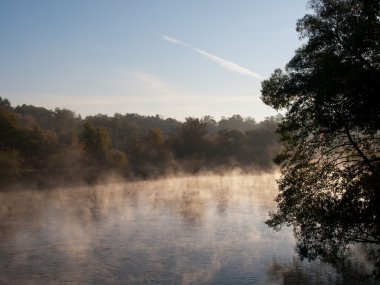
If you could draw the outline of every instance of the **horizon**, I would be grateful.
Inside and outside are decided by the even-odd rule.
[[[182,119],[176,119],[178,118],[164,116],[160,114],[143,114],[134,112],[118,113],[111,114],[101,113],[83,115],[71,109],[63,107],[63,108],[57,106],[52,108],[48,108],[41,106],[30,104],[26,104],[24,103],[15,105],[10,102],[13,109],[20,107],[24,105],[31,106],[38,108],[44,108],[49,111],[53,112],[57,109],[62,110],[67,110],[73,112],[75,116],[85,119],[88,117],[94,117],[99,115],[103,116],[113,117],[116,115],[121,115],[123,116],[131,114],[135,114],[139,116],[146,117],[154,117],[159,116],[159,118],[164,120],[169,119],[173,119],[181,123],[185,122],[187,118],[204,119],[202,118],[209,117],[217,122],[218,122],[224,119],[228,119],[234,116],[240,116],[243,120],[250,119],[254,119],[256,123],[260,123],[273,117],[283,116],[283,114],[278,111],[275,115],[267,116],[260,120],[258,120],[253,116],[244,116],[240,114],[236,113],[229,116],[222,115],[219,117],[213,116],[206,114],[199,116],[189,116]],[[1,99],[10,101],[8,98],[4,98],[0,96],[0,100]]]
[[[112,1],[105,3],[101,1],[76,1],[54,2],[44,0],[32,1],[6,1],[0,3],[0,30],[3,36],[0,40],[0,96],[9,100],[14,105],[26,104],[52,109],[57,108],[68,109],[82,116],[101,114],[112,116],[116,113],[136,113],[148,116],[161,116],[182,121],[187,117],[201,117],[209,115],[215,118],[229,117],[235,114],[261,121],[266,117],[278,114],[260,100],[261,81],[269,76],[275,68],[284,66],[301,43],[295,30],[297,20],[307,13],[307,0],[300,0],[287,3],[273,1],[242,1],[237,4],[226,1],[188,2],[179,1],[174,3],[170,1],[148,2]]]

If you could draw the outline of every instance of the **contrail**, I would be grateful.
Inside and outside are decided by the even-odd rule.
[[[163,34],[163,39],[169,42],[183,46],[191,49],[200,54],[206,58],[212,61],[216,62],[224,68],[233,72],[246,76],[255,78],[261,80],[265,79],[260,75],[246,68],[228,60],[219,57],[215,55],[209,53],[203,50],[186,43],[171,37],[164,35]]]

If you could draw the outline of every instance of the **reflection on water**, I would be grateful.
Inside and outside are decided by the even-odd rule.
[[[344,277],[336,272],[331,266],[321,262],[302,262],[297,259],[294,250],[294,241],[290,229],[275,233],[264,224],[268,210],[273,209],[276,185],[273,175],[252,176],[246,175],[206,176],[175,178],[157,181],[128,183],[109,183],[105,186],[87,187],[76,189],[63,189],[46,192],[30,191],[20,191],[16,193],[0,193],[0,284],[58,284],[70,282],[74,284],[265,284],[345,284]]]

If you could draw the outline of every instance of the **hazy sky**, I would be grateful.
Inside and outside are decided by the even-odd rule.
[[[295,28],[296,20],[306,13],[307,0],[143,0],[0,0],[0,96],[10,99],[12,106],[25,103],[48,108],[67,108],[83,115],[93,114],[136,113],[147,115],[158,114],[179,119],[189,116],[211,115],[218,119],[222,116],[237,114],[254,117],[258,120],[276,113],[260,101],[260,81],[271,74],[276,67],[284,67],[300,44]]]

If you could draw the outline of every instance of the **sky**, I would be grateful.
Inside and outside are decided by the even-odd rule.
[[[13,105],[29,104],[50,109],[67,108],[81,115],[138,113],[142,115],[160,115],[166,118],[170,117],[182,120],[186,117],[201,117],[207,114],[218,119],[236,114],[253,117],[258,121],[277,113],[260,101],[261,81],[269,77],[275,68],[283,68],[301,44],[295,29],[297,19],[308,13],[306,0],[186,0],[32,0],[0,0],[0,96],[9,99]]]

